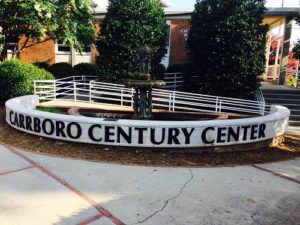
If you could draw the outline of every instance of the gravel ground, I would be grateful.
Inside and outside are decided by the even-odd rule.
[[[5,108],[2,104],[0,107],[0,142],[34,152],[44,153],[50,155],[83,159],[105,162],[111,162],[121,164],[151,165],[156,166],[184,166],[191,167],[214,166],[231,166],[251,164],[264,163],[291,159],[296,157],[300,157],[300,136],[285,135],[285,142],[275,147],[269,147],[251,151],[243,152],[219,153],[193,153],[155,150],[144,150],[136,148],[131,149],[127,148],[111,147],[97,145],[73,143],[49,139],[27,134],[16,130],[8,126],[5,121]]]

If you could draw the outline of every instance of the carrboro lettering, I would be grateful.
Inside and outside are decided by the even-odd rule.
[[[68,136],[72,138],[72,139],[76,139],[80,138],[82,134],[82,130],[81,126],[77,123],[76,122],[72,122],[68,124],[67,127],[67,132]]]
[[[178,128],[174,127],[170,128],[162,127],[140,127],[120,126],[97,124],[82,124],[74,122],[68,122],[52,120],[48,118],[44,119],[26,115],[12,111],[9,111],[8,120],[12,126],[38,134],[42,133],[46,135],[58,137],[62,139],[79,139],[84,137],[89,139],[89,142],[103,144],[107,143],[124,144],[137,144],[142,145],[147,144],[159,146],[167,146],[165,145],[176,146],[194,145],[196,144],[213,145],[221,143],[245,142],[246,141],[257,140],[266,138],[266,129],[267,125],[263,123],[259,124],[235,126],[213,126],[201,128]]]
[[[42,119],[21,114],[16,113],[10,110],[9,115],[9,120],[11,124],[12,125],[25,130],[31,131],[38,134],[42,132],[47,135],[51,136],[54,135],[58,137],[62,137],[66,138],[77,139],[81,137],[82,133],[82,129],[80,125],[78,123],[74,122],[66,123],[62,121],[58,121],[54,122],[53,120],[49,119]]]

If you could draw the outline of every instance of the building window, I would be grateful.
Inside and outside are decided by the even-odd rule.
[[[71,47],[67,45],[57,44],[57,51],[58,53],[62,53],[69,54],[71,51]],[[84,46],[82,50],[82,53],[91,53],[92,51],[91,47],[89,46]]]
[[[10,59],[13,57],[15,57],[17,56],[13,54],[17,54],[18,48],[19,48],[18,43],[13,42],[9,42],[7,45],[7,58]]]
[[[71,50],[70,46],[65,45],[57,44],[57,52],[66,53],[70,53],[71,51]]]
[[[11,42],[7,44],[7,52],[9,53],[13,53],[14,50],[18,50],[18,44],[17,43],[13,43]]]

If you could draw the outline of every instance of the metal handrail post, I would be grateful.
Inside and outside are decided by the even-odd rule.
[[[56,80],[54,80],[53,86],[54,100],[56,100],[56,92],[57,94],[56,89]]]
[[[265,109],[266,105],[264,101],[262,107],[263,107],[262,110],[262,116],[265,115]]]
[[[177,73],[174,73],[174,91],[176,91],[177,81]]]
[[[219,113],[223,112],[222,111],[222,100],[220,100],[219,103]]]
[[[135,89],[131,88],[131,107],[133,107],[133,106],[134,98],[133,100],[134,96],[133,98],[134,94],[134,90]]]
[[[73,82],[74,90],[74,101],[78,101],[77,100],[76,91],[77,93],[76,86],[76,82]]]
[[[173,99],[172,104],[173,102],[172,109],[173,113],[175,110],[175,103],[176,97],[176,93],[177,92],[173,91]]]
[[[169,111],[171,111],[172,99],[172,94],[169,94]]]
[[[34,95],[36,95],[36,81],[34,81]]]
[[[219,99],[220,98],[216,97],[216,101],[215,112],[218,112],[218,107],[219,109],[218,103],[219,105]]]
[[[93,101],[92,100],[92,81],[90,81],[89,84],[89,102]]]
[[[123,88],[121,88],[121,97],[120,95],[121,99],[121,106],[123,106]]]
[[[83,76],[82,77],[84,85],[84,89],[86,89],[86,76],[81,75]]]

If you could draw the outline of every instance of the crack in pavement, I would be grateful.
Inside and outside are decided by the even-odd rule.
[[[174,196],[171,198],[167,199],[162,207],[154,212],[153,213],[142,220],[141,220],[136,223],[133,224],[141,224],[145,222],[153,217],[160,212],[161,212],[165,209],[169,202],[179,197],[183,192],[183,191],[189,183],[193,180],[194,176],[192,171],[190,167],[189,171],[190,173],[190,177],[184,184],[181,188],[179,192]]]

